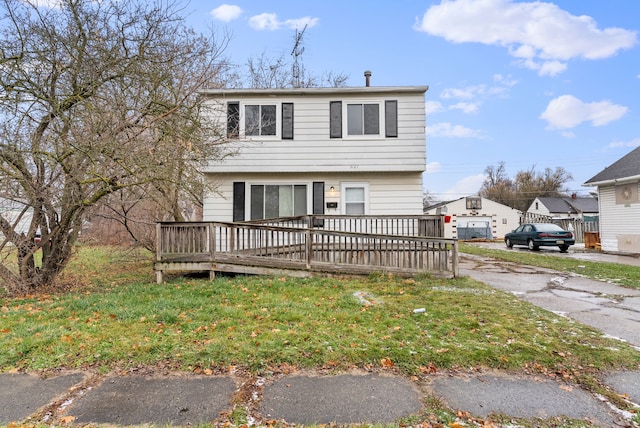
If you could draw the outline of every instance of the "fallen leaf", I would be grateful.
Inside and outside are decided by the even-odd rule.
[[[76,417],[74,416],[65,416],[61,418],[61,423],[65,424],[69,424],[75,421]]]
[[[560,385],[559,388],[569,392],[573,391],[573,388],[570,386],[564,385]]]
[[[437,373],[437,369],[435,365],[436,364],[431,363],[427,366],[423,366],[419,367],[419,371],[422,373],[427,374],[433,374]]]
[[[392,360],[388,358],[384,358],[381,360],[381,364],[383,368],[390,368],[394,367],[394,364]]]

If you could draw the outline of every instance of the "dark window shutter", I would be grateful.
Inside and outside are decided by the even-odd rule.
[[[233,222],[245,220],[245,182],[233,182]]]
[[[314,215],[320,215],[324,214],[324,208],[325,202],[324,198],[325,192],[325,182],[313,182],[313,204],[312,211]],[[313,227],[324,227],[324,219],[314,219]]]
[[[324,190],[325,182],[313,182],[313,214],[324,214],[324,196],[325,192]]]
[[[331,101],[330,104],[330,138],[342,138],[342,101]]]
[[[239,138],[239,129],[240,117],[239,113],[240,111],[239,106],[239,102],[229,102],[227,108],[227,138]]]
[[[282,139],[294,139],[294,107],[293,103],[282,103]]]
[[[397,100],[386,100],[385,103],[385,133],[386,137],[398,137],[398,133]]]

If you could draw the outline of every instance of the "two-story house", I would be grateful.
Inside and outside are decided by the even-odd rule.
[[[425,96],[428,86],[394,87],[367,87],[271,89],[208,89],[200,92],[210,109],[210,118],[227,136],[237,153],[220,161],[210,161],[203,170],[207,179],[216,186],[217,192],[205,196],[203,214],[204,221],[240,221],[311,214],[378,215],[422,215],[423,182],[422,177],[426,168],[425,115]]]

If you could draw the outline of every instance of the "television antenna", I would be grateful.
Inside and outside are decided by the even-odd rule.
[[[298,61],[298,57],[301,56],[304,51],[304,47],[302,47],[302,38],[305,31],[307,27],[306,23],[304,27],[299,33],[296,28],[295,42],[291,54],[295,58],[292,67],[292,84],[294,88],[299,88],[301,84],[300,79],[300,67]]]

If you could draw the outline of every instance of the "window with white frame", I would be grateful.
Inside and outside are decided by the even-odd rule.
[[[371,136],[383,136],[389,138],[398,137],[398,104],[397,100],[387,100],[376,102],[344,102],[345,108],[342,101],[330,101],[330,138],[343,138],[343,128],[346,128],[346,137]],[[342,124],[346,122],[346,127]]]
[[[250,198],[250,220],[258,220],[271,218],[284,217],[307,215],[307,185],[303,184],[255,184],[250,186],[251,191]]]
[[[380,104],[347,104],[347,135],[376,135],[380,134]]]
[[[279,137],[283,139],[294,139],[294,107],[293,103],[281,103],[280,108],[275,104],[255,104],[249,103],[241,105],[238,101],[227,102],[227,138],[238,138],[242,135],[253,137],[258,136]]]
[[[276,136],[276,105],[245,105],[245,134],[248,136]]]
[[[343,201],[343,210],[345,215],[366,215],[368,212],[368,183],[342,183],[341,190]]]

